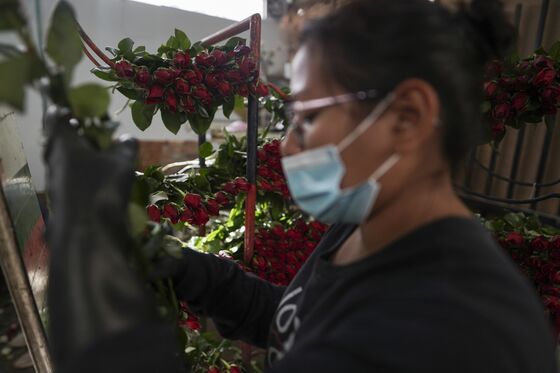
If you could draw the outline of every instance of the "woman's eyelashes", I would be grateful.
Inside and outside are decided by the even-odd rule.
[[[317,110],[316,112],[307,113],[302,116],[302,126],[306,126],[307,127],[312,125],[315,118],[316,118],[318,114]]]

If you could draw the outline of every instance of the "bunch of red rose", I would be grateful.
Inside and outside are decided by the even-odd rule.
[[[209,111],[223,103],[224,99],[231,100],[235,94],[246,97],[251,93],[258,96],[268,96],[268,87],[259,80],[255,62],[249,47],[244,45],[239,45],[233,50],[228,52],[217,47],[210,52],[206,50],[195,56],[191,56],[189,50],[175,52],[172,59],[164,59],[165,67],[150,68],[149,66],[135,65],[125,59],[116,62],[114,68],[118,77],[134,83],[136,89],[145,93],[144,100],[146,104],[157,104],[172,112],[197,113],[199,106]]]
[[[507,67],[503,62],[495,61],[488,66],[486,74],[486,82],[484,86],[485,98],[490,104],[485,115],[490,124],[493,139],[501,139],[505,133],[507,125],[518,129],[524,122],[537,123],[542,121],[543,116],[555,114],[560,106],[560,63],[545,55],[538,55],[519,61],[513,68]]]
[[[303,264],[311,254],[321,239],[328,226],[317,221],[307,222],[303,220],[298,220],[292,227],[285,229],[282,225],[278,224],[270,228],[261,228],[256,232],[254,246],[254,255],[251,262],[245,269],[254,273],[261,278],[278,285],[288,285]]]
[[[193,193],[189,193],[185,194],[182,205],[171,202],[167,202],[160,207],[156,204],[152,204],[147,207],[147,212],[150,219],[158,224],[162,218],[166,218],[173,224],[180,222],[185,222],[195,226],[201,227],[206,225],[211,216],[218,216],[221,209],[229,206],[235,196],[239,193],[248,191],[250,187],[249,181],[242,177],[238,177],[232,181],[225,183],[222,187],[223,191],[218,191],[211,197],[205,198],[199,194]]]
[[[506,249],[512,258],[518,265],[522,272],[526,274],[534,283],[539,293],[544,304],[550,312],[556,322],[557,329],[560,330],[560,236],[556,236],[552,238],[548,238],[544,236],[538,236],[531,239],[526,238],[520,232],[510,232],[503,239],[499,240],[500,245]]]
[[[257,155],[258,159],[257,166],[257,185],[260,190],[281,194],[285,198],[290,198],[290,194],[286,182],[281,163],[280,144],[280,140],[273,140],[270,142],[266,143],[258,149]]]

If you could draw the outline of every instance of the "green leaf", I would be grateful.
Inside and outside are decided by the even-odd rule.
[[[184,32],[178,29],[175,29],[175,40],[177,41],[178,47],[179,49],[183,50],[187,50],[191,47],[191,42],[187,36]]]
[[[169,199],[169,197],[167,193],[163,191],[159,191],[157,192],[152,194],[149,198],[150,204],[154,204],[160,201],[164,201]]]
[[[199,135],[204,134],[205,134],[209,127],[211,123],[212,122],[205,118],[203,118],[199,115],[189,115],[188,118],[191,127],[195,133]]]
[[[132,88],[120,87],[116,89],[126,97],[133,100],[140,100],[144,99],[145,95],[144,91]]]
[[[205,143],[201,144],[198,150],[199,156],[203,158],[207,158],[209,156],[213,153],[213,147],[211,143],[209,142],[203,142]]]
[[[133,121],[138,128],[143,131],[147,129],[151,125],[152,119],[155,113],[156,105],[148,105],[140,101],[135,101],[131,106],[131,112]]]
[[[91,83],[87,83],[71,89],[69,93],[69,99],[73,114],[79,118],[98,117],[107,113],[110,101],[110,95],[105,87]]]
[[[245,103],[244,98],[243,96],[235,95],[235,102],[234,107],[235,111],[243,111],[245,108]]]
[[[199,54],[201,52],[206,49],[204,46],[203,47],[200,41],[195,43],[191,46],[191,47],[189,51],[191,56],[195,56]]]
[[[29,79],[29,64],[27,59],[22,54],[2,61],[0,63],[0,103],[5,103],[22,112],[24,103],[24,92],[25,84]]]
[[[233,37],[229,39],[224,46],[225,48],[223,49],[231,50],[235,49],[236,46],[240,44],[245,45],[246,43],[246,39],[239,37]]]
[[[73,68],[80,60],[82,56],[82,45],[81,40],[76,28],[74,12],[72,6],[67,2],[63,0],[58,3],[54,11],[47,34],[46,52],[57,65],[64,67],[65,73],[69,77]]]
[[[91,72],[96,76],[101,79],[107,81],[116,81],[120,80],[116,75],[113,69],[107,68],[96,67],[89,71]]]
[[[179,42],[174,36],[170,36],[166,43],[166,46],[169,48],[174,49],[178,49],[179,47]]]
[[[135,203],[129,203],[128,207],[128,211],[130,232],[133,236],[140,236],[144,232],[148,218],[147,214],[146,209],[139,205]]]
[[[134,41],[130,38],[123,38],[118,44],[118,48],[122,54],[124,54],[128,52],[132,52],[133,44],[134,46]]]
[[[558,62],[560,62],[560,41],[556,41],[551,47],[549,51],[551,58]]]
[[[174,134],[177,134],[182,124],[186,121],[186,117],[180,113],[176,112],[175,113],[165,109],[161,109],[161,117],[165,126],[168,130]]]
[[[198,106],[198,112],[201,117],[207,119],[210,117],[206,109],[202,106]]]
[[[225,117],[229,119],[231,114],[233,111],[235,103],[235,100],[230,99],[229,101],[224,102],[224,104],[222,106],[223,113]]]
[[[17,29],[26,24],[25,19],[22,14],[19,4],[19,0],[0,0],[0,31],[13,30]]]

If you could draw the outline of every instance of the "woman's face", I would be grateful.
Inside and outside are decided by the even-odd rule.
[[[368,113],[363,110],[364,103],[350,102],[324,108],[297,113],[294,121],[299,123],[299,130],[291,126],[282,145],[282,151],[284,155],[293,155],[303,151],[330,144],[337,144],[355,129],[360,122]],[[346,172],[341,183],[342,188],[351,187],[364,181],[387,159],[396,151],[391,148],[389,139],[391,128],[391,122],[396,121],[395,114],[388,110],[359,137],[340,153],[346,169]],[[330,78],[322,75],[321,62],[311,48],[304,46],[296,54],[292,63],[292,78],[291,89],[294,100],[303,101],[349,93],[336,85]],[[379,97],[375,102],[379,101],[384,97]],[[377,87],[366,87],[373,90]],[[370,111],[374,108],[372,103]]]

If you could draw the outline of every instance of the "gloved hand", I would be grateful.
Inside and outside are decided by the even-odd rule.
[[[87,140],[79,135],[69,116],[70,111],[52,106],[47,113],[46,122],[47,147],[44,155],[48,168],[47,184],[51,207],[51,217],[47,227],[47,242],[51,252],[48,298],[49,310],[50,343],[55,365],[62,370],[66,366],[74,364],[77,356],[113,337],[125,335],[130,332],[137,336],[143,334],[143,330],[155,330],[152,325],[161,325],[147,286],[129,269],[125,254],[131,250],[133,242],[128,232],[127,208],[134,179],[134,166],[137,150],[137,143],[131,139],[116,143],[106,150],[95,150]],[[169,361],[162,361],[160,367],[170,367],[168,371],[180,371],[173,346],[175,342],[173,334],[155,332],[163,341],[156,339],[151,343],[170,346],[166,356]],[[126,349],[117,355],[120,360],[111,362],[113,366],[132,366],[137,364],[127,364]],[[104,372],[115,371],[108,367]]]

